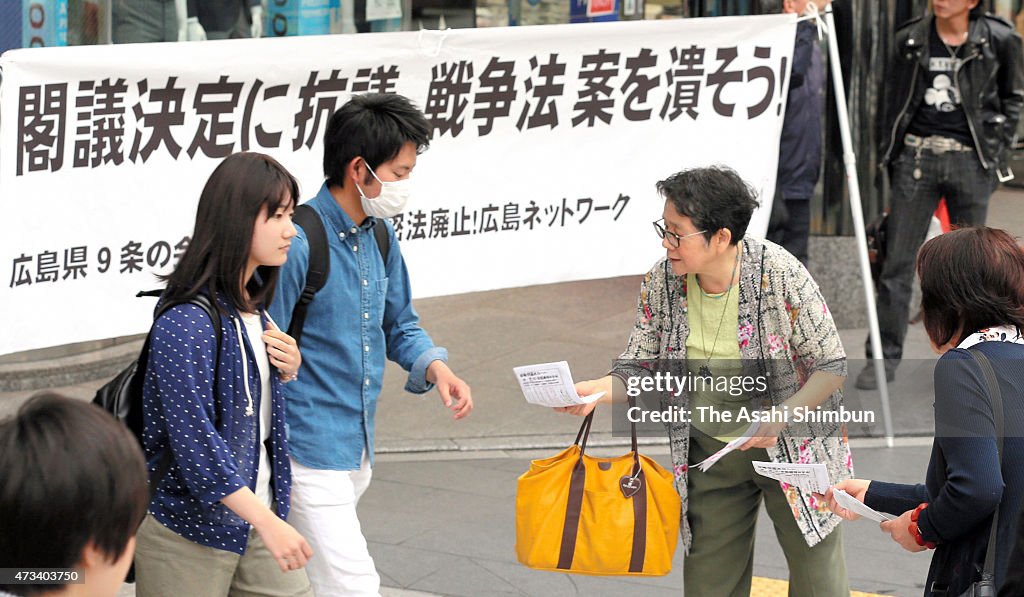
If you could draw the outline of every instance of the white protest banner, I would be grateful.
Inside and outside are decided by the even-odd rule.
[[[229,153],[248,150],[272,154],[299,178],[305,200],[315,195],[322,181],[322,137],[329,115],[354,93],[381,91],[405,94],[420,106],[436,130],[413,175],[414,195],[405,213],[394,220],[417,297],[643,273],[664,253],[651,225],[663,211],[654,183],[683,168],[720,163],[732,166],[771,202],[795,27],[793,15],[301,37],[273,39],[14,50],[0,57],[0,200],[9,226],[0,241],[0,354],[145,331],[154,302],[133,298],[136,291],[160,286],[153,273],[170,272],[188,240],[200,191],[212,169]],[[754,234],[764,234],[768,210],[760,209],[750,227]]]

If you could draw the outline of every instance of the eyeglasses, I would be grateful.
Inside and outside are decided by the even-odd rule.
[[[659,237],[659,238],[666,239],[673,248],[679,248],[681,240],[697,235],[704,234],[706,230],[696,232],[683,235],[679,235],[668,230],[662,225],[658,223],[663,221],[663,219],[661,219],[652,223]]]

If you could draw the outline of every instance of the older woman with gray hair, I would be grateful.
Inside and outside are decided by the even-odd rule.
[[[756,202],[753,191],[733,170],[719,166],[684,170],[656,184],[664,202],[663,218],[653,224],[667,254],[644,277],[639,296],[635,325],[624,352],[608,376],[576,384],[581,397],[604,390],[602,402],[625,401],[628,381],[648,362],[682,360],[687,371],[714,378],[738,374],[760,376],[766,383],[745,386],[743,396],[687,387],[662,399],[665,407],[688,410],[692,417],[667,424],[676,484],[683,503],[681,529],[686,555],[684,585],[687,597],[750,595],[756,519],[763,498],[789,566],[790,595],[849,595],[839,518],[809,491],[755,474],[752,461],[825,464],[832,482],[852,476],[852,462],[843,427],[834,421],[796,425],[774,415],[807,409],[838,410],[847,369],[846,356],[830,313],[813,279],[797,259],[777,245],[745,236]],[[722,425],[700,418],[698,408],[738,411],[750,407],[772,417],[758,426],[755,434],[704,472],[694,466],[723,448],[729,440],[744,435],[747,424]],[[559,409],[577,415],[588,415],[594,404]]]

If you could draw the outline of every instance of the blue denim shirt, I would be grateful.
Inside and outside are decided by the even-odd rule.
[[[222,308],[219,359],[217,355],[217,337],[208,314],[195,304],[180,304],[169,309],[155,321],[150,334],[150,350],[143,390],[144,446],[149,471],[152,475],[167,449],[174,455],[170,469],[158,485],[149,510],[160,523],[181,536],[199,544],[239,554],[245,553],[250,525],[219,501],[244,486],[255,491],[259,453],[259,417],[262,383],[253,348],[244,330],[240,337],[234,323],[239,312],[219,297],[217,303]],[[284,400],[275,368],[270,373],[272,407],[271,430],[268,449],[271,466],[271,486],[278,516],[286,520],[289,511],[291,472],[286,435]],[[250,395],[254,414],[246,414]],[[215,375],[218,398],[213,397]],[[266,328],[266,315],[260,316]]]
[[[376,401],[381,389],[386,357],[410,372],[405,390],[421,395],[433,387],[425,380],[426,367],[434,360],[447,361],[447,350],[436,346],[419,324],[419,318],[412,305],[409,275],[391,224],[387,223],[390,246],[388,264],[384,264],[372,232],[373,217],[357,226],[339,206],[325,184],[309,204],[321,216],[327,236],[330,256],[330,277],[309,306],[301,339],[302,364],[297,380],[285,386],[291,456],[309,468],[332,470],[358,470],[364,448],[373,462]],[[293,309],[305,284],[310,250],[305,232],[299,227],[281,274],[270,314],[282,329],[288,330]]]

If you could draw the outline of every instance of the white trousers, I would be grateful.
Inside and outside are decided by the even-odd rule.
[[[318,470],[306,467],[292,459],[291,508],[288,521],[309,543],[314,553],[305,568],[317,597],[339,597],[344,596],[379,597],[380,579],[362,533],[356,510],[357,503],[369,485],[372,473],[368,458],[364,450],[360,469],[351,471]]]

